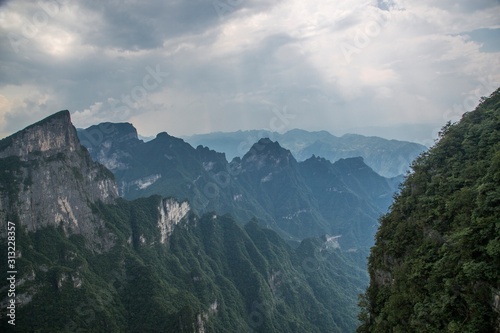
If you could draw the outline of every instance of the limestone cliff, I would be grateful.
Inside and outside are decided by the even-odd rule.
[[[80,144],[68,111],[60,111],[0,141],[0,170],[2,179],[0,193],[0,230],[7,230],[4,226],[7,220],[16,221],[30,232],[49,225],[57,227],[61,226],[66,234],[82,234],[94,250],[106,250],[112,243],[112,237],[97,238],[97,231],[103,227],[103,222],[92,213],[91,205],[99,200],[106,203],[112,203],[117,196],[117,188],[112,173],[100,164],[93,161],[85,148]]]

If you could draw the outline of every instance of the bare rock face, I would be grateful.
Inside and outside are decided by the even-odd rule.
[[[188,203],[184,201],[185,202],[179,203],[175,199],[169,198],[167,199],[163,199],[159,208],[159,213],[160,217],[158,223],[158,227],[160,231],[161,236],[160,241],[163,244],[167,242],[169,237],[172,233],[175,227],[186,215],[190,211],[190,207]]]
[[[5,146],[0,145],[0,158],[11,156],[17,156],[26,161],[32,153],[46,153],[48,154],[60,152],[76,151],[81,146],[76,135],[76,131],[71,122],[69,111],[65,110],[54,114],[2,140]]]
[[[0,190],[0,224],[5,224],[7,220],[16,220],[30,232],[47,226],[62,227],[66,234],[82,234],[95,251],[107,250],[113,243],[113,236],[97,236],[98,232],[104,228],[103,223],[91,210],[91,205],[97,202],[112,203],[118,195],[117,187],[112,173],[100,164],[93,161],[85,148],[81,146],[68,111],[60,111],[0,141],[0,173],[3,181]],[[2,231],[7,229],[1,225]]]

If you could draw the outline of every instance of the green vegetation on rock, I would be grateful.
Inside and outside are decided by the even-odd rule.
[[[158,196],[132,201],[118,200],[115,205],[96,204],[93,208],[95,214],[105,220],[107,231],[113,233],[115,244],[107,253],[96,253],[89,248],[81,235],[66,236],[62,228],[49,226],[35,232],[28,232],[20,227],[18,231],[18,249],[22,254],[17,264],[24,280],[17,288],[18,295],[26,295],[25,303],[17,306],[15,329],[20,332],[36,331],[41,332],[201,332],[201,327],[208,332],[352,332],[357,322],[354,295],[362,291],[367,282],[367,274],[360,270],[356,253],[343,253],[319,239],[309,239],[296,249],[291,248],[275,232],[261,228],[254,220],[242,228],[228,216],[218,216],[212,213],[199,217],[190,213],[174,230],[165,245],[159,242],[157,208],[162,199]],[[4,332],[8,327],[6,321],[2,321],[0,328]],[[7,295],[2,290],[0,298]],[[2,263],[2,272],[7,271]]]
[[[500,88],[487,99],[482,99],[476,110],[465,114],[457,124],[448,124],[443,128],[439,142],[429,151],[421,155],[413,164],[413,172],[408,175],[389,213],[383,217],[369,260],[370,286],[360,300],[362,311],[360,318],[362,322],[357,332],[406,332],[500,332],[500,92]]]
[[[118,197],[113,175],[103,166],[92,160],[87,150],[81,147],[67,112],[61,112],[6,139],[0,155],[0,228],[7,231],[7,221],[15,224],[16,255],[15,326],[8,324],[6,307],[0,308],[0,332],[7,332],[249,332],[352,332],[357,324],[356,296],[366,288],[368,276],[362,268],[365,263],[363,252],[341,251],[335,238],[309,238],[293,247],[276,233],[253,220],[243,226],[244,220],[236,221],[232,216],[211,212],[198,216],[187,203],[157,195],[128,201]],[[161,133],[154,149],[163,149],[165,153],[180,154],[191,146]],[[186,165],[171,171],[190,173],[188,163],[199,157],[203,163],[205,157],[223,157],[202,147],[185,160]],[[0,232],[0,254],[7,259],[8,241],[5,232]],[[0,288],[0,300],[4,305],[12,299],[7,287]],[[7,282],[7,262],[3,259],[0,263],[0,279]],[[283,172],[298,177],[298,171],[283,164]],[[184,163],[178,158],[168,159],[172,166]],[[289,154],[273,143],[279,154]],[[200,164],[208,169],[218,166]],[[284,203],[294,195],[282,198]]]

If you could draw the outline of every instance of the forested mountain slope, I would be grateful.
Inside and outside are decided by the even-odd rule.
[[[413,164],[413,171],[407,178],[389,213],[383,217],[369,260],[370,285],[360,303],[363,309],[361,316],[362,323],[357,332],[481,332],[488,333],[500,331],[499,315],[500,311],[500,88],[487,99],[482,99],[476,110],[465,114],[458,123],[445,126],[442,131],[441,138],[432,149],[418,158]]]
[[[92,160],[89,153],[80,143],[67,111],[61,111],[0,141],[0,253],[5,260],[0,260],[0,332],[187,332],[191,333],[226,332],[353,332],[357,324],[356,296],[368,284],[368,275],[360,267],[365,258],[361,253],[340,251],[335,240],[327,237],[306,239],[295,248],[291,247],[272,230],[262,228],[254,221],[236,223],[232,217],[212,212],[199,216],[192,211],[190,203],[157,195],[130,201],[119,198],[113,174],[102,165]]]
[[[146,142],[138,139],[137,132],[130,123],[102,123],[78,131],[79,138],[94,159],[108,167],[115,175],[120,195],[129,200],[157,194],[165,197],[172,196],[189,201],[193,210],[200,215],[214,210],[221,214],[229,213],[240,221],[247,221],[254,217],[263,225],[268,226],[287,239],[300,241],[308,237],[316,237],[326,234],[343,235],[339,242],[345,249],[354,248],[367,250],[372,246],[379,216],[387,211],[401,177],[387,178],[379,175],[366,165],[362,157],[341,159],[333,163],[323,158],[313,157],[299,163],[290,151],[282,147],[279,143],[266,138],[253,143],[244,156],[228,162],[223,154],[202,146],[193,147],[181,139],[171,136],[164,132],[157,135],[156,139]]]

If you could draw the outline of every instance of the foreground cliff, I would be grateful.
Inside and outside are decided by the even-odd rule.
[[[357,322],[356,296],[368,283],[368,275],[358,265],[365,260],[361,253],[339,251],[335,236],[304,240],[296,249],[292,248],[273,231],[260,227],[254,220],[242,227],[230,217],[211,212],[200,216],[195,215],[189,202],[155,196],[128,201],[119,198],[112,174],[103,166],[91,160],[88,151],[80,145],[67,111],[62,111],[0,141],[0,248],[2,259],[0,264],[0,328],[1,332],[251,332],[353,332]]]
[[[357,332],[500,332],[500,114],[500,89],[481,102],[475,111],[465,114],[460,122],[443,128],[441,139],[432,149],[414,162],[413,171],[406,180],[390,212],[383,217],[369,261],[370,285],[360,303],[363,309],[361,316],[362,323]]]
[[[103,250],[110,246],[112,239],[103,239],[96,234],[103,228],[103,221],[95,217],[88,204],[99,201],[112,203],[118,194],[113,174],[99,163],[93,162],[86,149],[80,145],[75,129],[71,123],[69,111],[61,111],[0,141],[0,233],[7,231],[6,220],[17,222],[29,232],[48,226],[61,227],[67,235],[80,234],[89,241],[89,245],[97,250]]]

